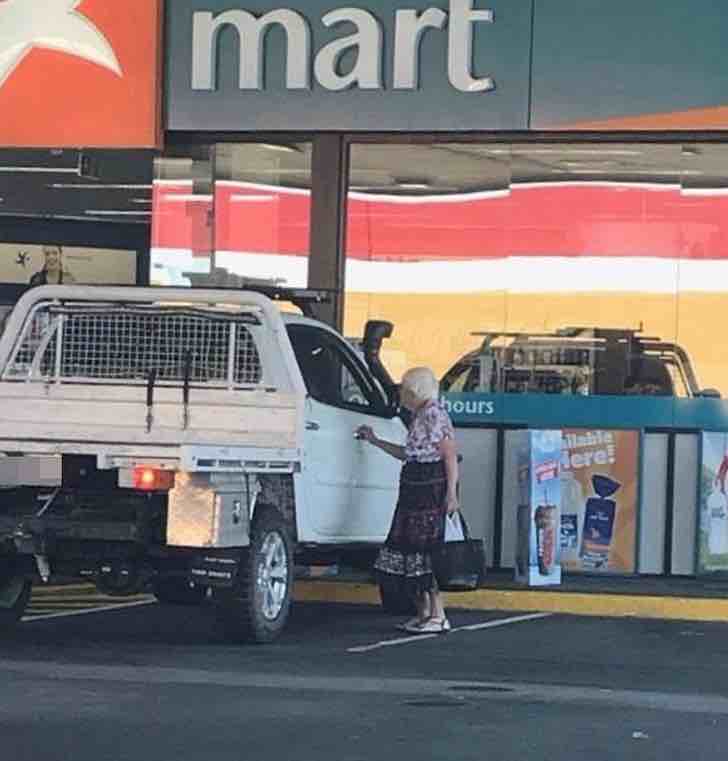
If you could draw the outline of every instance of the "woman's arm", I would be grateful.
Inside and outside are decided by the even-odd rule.
[[[377,437],[369,426],[361,426],[356,433],[356,437],[361,440],[367,441],[393,457],[402,461],[406,460],[405,449],[403,446],[382,440]]]
[[[457,488],[459,475],[458,472],[457,451],[454,439],[450,437],[446,437],[440,443],[440,450],[444,463],[447,476],[448,487],[446,501],[446,509],[449,514],[457,511],[459,507],[457,493]]]
[[[399,460],[404,461],[406,460],[405,449],[403,446],[388,442],[375,437],[373,444],[387,453],[391,456]]]

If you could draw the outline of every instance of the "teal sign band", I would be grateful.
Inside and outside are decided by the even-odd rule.
[[[533,102],[530,127],[536,129],[640,115],[668,115],[676,112],[728,105],[728,61],[726,57],[726,40],[728,36],[728,14],[724,0],[608,0],[536,0],[534,23]]]
[[[728,23],[724,0],[547,0],[416,0],[404,3],[374,0],[353,5],[325,0],[167,0],[166,7],[166,127],[172,130],[219,131],[284,131],[331,130],[447,131],[548,129],[614,121],[644,115],[657,116],[662,129],[711,124],[723,129],[720,107],[728,106],[728,67],[725,51]]]
[[[728,431],[728,401],[719,399],[677,399],[669,397],[629,396],[594,396],[590,397],[541,394],[507,394],[453,393],[444,395],[443,399],[455,425],[509,425],[537,428],[585,427],[611,429],[633,429],[656,428],[719,431]]]

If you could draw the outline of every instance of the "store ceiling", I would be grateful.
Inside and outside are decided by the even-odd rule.
[[[442,143],[437,145],[401,145],[359,144],[353,146],[351,157],[351,188],[364,192],[400,193],[413,194],[468,193],[492,190],[504,190],[515,184],[567,182],[607,182],[677,184],[687,187],[728,187],[728,145],[708,144],[675,145],[655,144],[503,144]]]
[[[573,144],[421,143],[357,143],[351,147],[350,188],[359,192],[410,195],[427,195],[449,193],[467,193],[506,189],[513,184],[585,181],[674,184],[689,187],[723,187],[728,185],[728,145],[714,144],[585,143]],[[303,188],[310,188],[311,144],[247,144],[218,146],[214,160],[217,176],[221,179]],[[196,176],[212,173],[209,157],[198,157]],[[168,171],[175,171],[173,162]]]
[[[151,206],[153,166],[153,153],[149,151],[0,150],[0,215],[45,217],[149,223]]]
[[[504,190],[513,184],[567,182],[613,182],[678,184],[690,188],[728,189],[728,144],[579,143],[511,144],[452,142],[435,144],[419,143],[394,144],[378,143],[354,143],[351,154],[350,185],[353,191],[415,196]],[[193,180],[193,193],[211,193],[212,165],[217,178],[309,189],[312,157],[310,143],[219,144],[211,162],[209,148],[180,146],[171,149],[155,164],[152,151],[0,150],[0,215],[27,215],[148,224],[151,216],[153,174],[160,179]]]

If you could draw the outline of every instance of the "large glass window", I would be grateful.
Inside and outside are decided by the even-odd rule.
[[[608,144],[512,145],[511,186],[506,208],[508,248],[508,332],[503,353],[493,352],[503,366],[499,391],[613,396],[641,394],[668,396],[684,391],[672,378],[677,317],[678,255],[671,247],[679,232],[679,220],[665,211],[680,194],[680,150],[678,146]]]
[[[676,220],[673,253],[679,260],[677,340],[678,348],[686,353],[685,363],[694,376],[687,381],[698,388],[718,391],[724,398],[728,396],[728,342],[724,339],[723,318],[728,302],[728,145],[692,143],[681,146],[681,182],[679,190],[666,212]]]
[[[721,319],[728,294],[728,144],[671,143],[465,142],[363,143],[351,145],[348,195],[346,332],[358,336],[368,319],[387,319],[396,326],[382,358],[396,377],[408,366],[430,365],[441,379],[453,417],[461,424],[560,429],[563,433],[560,468],[561,522],[558,540],[565,570],[632,574],[637,566],[640,495],[653,491],[651,456],[659,472],[661,455],[641,455],[640,429],[725,427],[728,406],[710,397],[728,396],[728,348]],[[717,434],[713,443],[703,441],[701,550],[704,568],[714,568],[726,559],[709,521],[726,506],[718,487],[725,442]],[[486,508],[481,470],[488,460],[484,448],[496,449],[492,431],[463,431],[465,509]],[[519,466],[514,436],[506,429],[503,454],[503,495],[501,563],[509,564],[510,536],[518,530],[515,506],[520,498],[513,486]],[[694,474],[685,470],[676,481],[688,484],[674,499],[675,532],[694,536],[689,517],[695,493]],[[677,437],[675,463],[698,461],[697,438]]]
[[[647,396],[668,398],[728,395],[728,344],[723,340],[720,316],[728,283],[728,145],[714,144],[594,143],[444,143],[352,144],[347,227],[347,335],[357,335],[368,318],[390,319],[396,328],[387,348],[389,366],[396,375],[410,365],[429,364],[452,390],[515,394],[534,393],[587,396]]]
[[[220,143],[213,145],[175,146],[157,161],[154,195],[152,282],[158,284],[217,287],[241,287],[258,284],[303,287],[307,283],[310,224],[311,144],[292,143]]]
[[[346,328],[348,336],[359,334],[368,318],[385,318],[395,323],[394,337],[385,344],[384,361],[397,376],[408,366],[429,364],[440,374],[479,343],[470,333],[483,330],[505,331],[507,312],[505,270],[508,249],[503,238],[503,221],[498,210],[502,199],[508,195],[510,182],[510,146],[497,144],[484,146],[445,143],[396,145],[352,145],[346,245]]]

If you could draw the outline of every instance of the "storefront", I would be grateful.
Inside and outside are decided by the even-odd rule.
[[[316,0],[276,3],[269,0],[167,0],[164,19],[163,142],[146,159],[148,181],[110,184],[148,185],[110,210],[136,214],[151,242],[145,276],[158,285],[243,287],[252,281],[333,289],[334,297],[321,316],[356,337],[370,318],[390,319],[396,326],[384,358],[395,376],[408,366],[426,364],[446,379],[448,400],[465,448],[463,500],[473,528],[488,539],[491,565],[511,568],[514,562],[517,490],[514,432],[525,427],[563,429],[561,546],[566,571],[679,575],[728,570],[728,508],[723,492],[723,431],[728,431],[728,353],[721,317],[728,292],[728,65],[723,50],[728,18],[715,0],[628,2],[624,0],[425,0],[407,4],[372,0],[353,8]],[[583,562],[588,501],[614,500],[603,564]],[[610,495],[596,492],[594,476],[611,478]]]

